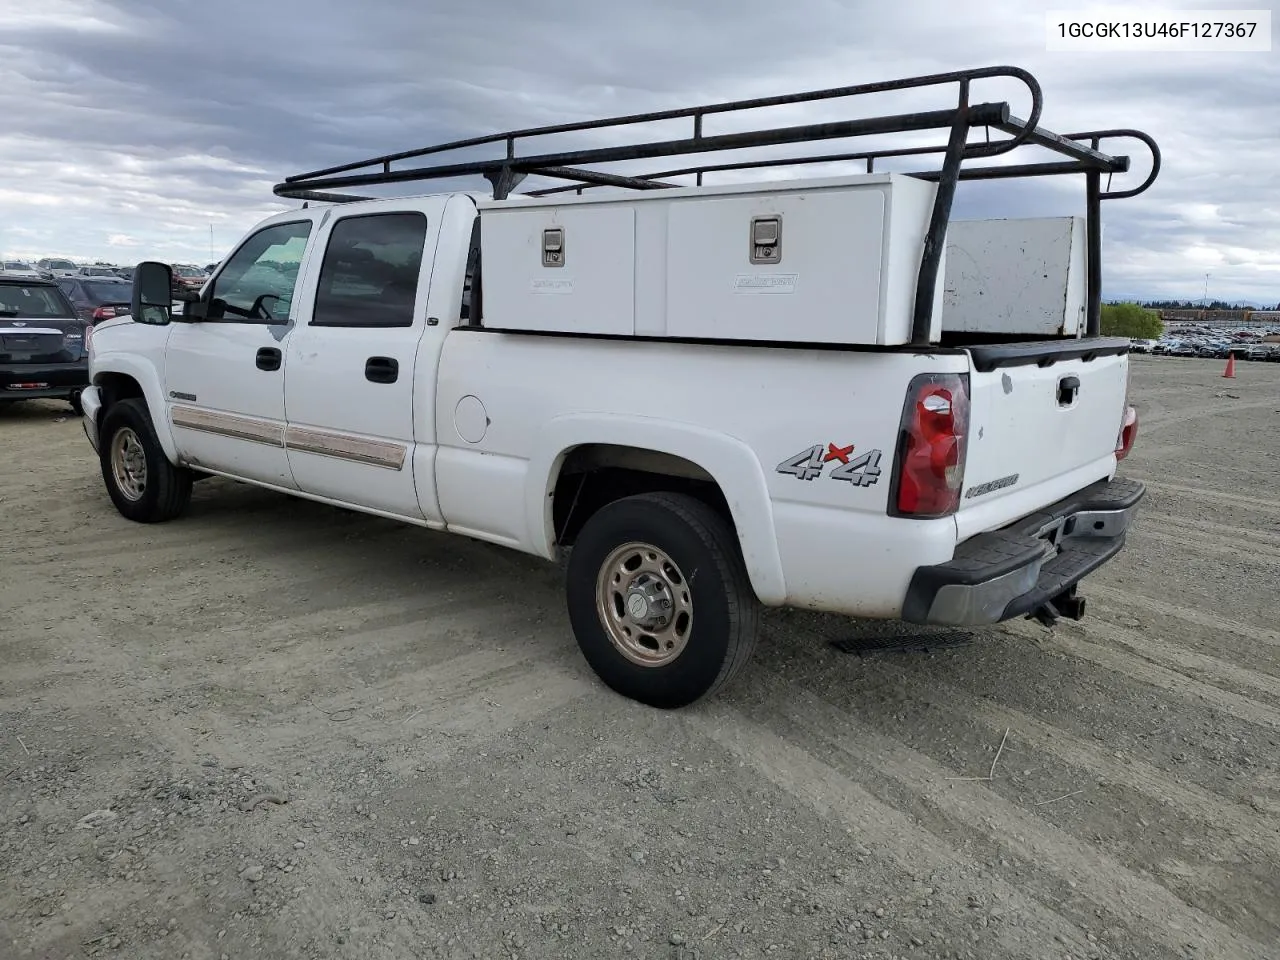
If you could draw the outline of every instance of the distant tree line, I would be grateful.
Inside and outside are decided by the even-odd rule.
[[[1215,300],[1206,305],[1200,300],[1152,300],[1138,302],[1141,306],[1158,309],[1170,309],[1187,310],[1200,309],[1225,310],[1240,309],[1242,305],[1238,303],[1232,303]],[[1280,303],[1271,309],[1264,306],[1257,309],[1280,311]]]
[[[1100,329],[1103,335],[1126,337],[1136,339],[1158,339],[1164,331],[1164,324],[1156,310],[1135,302],[1102,304]]]

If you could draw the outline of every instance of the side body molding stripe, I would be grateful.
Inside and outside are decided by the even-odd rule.
[[[173,426],[324,456],[401,471],[407,459],[408,447],[402,444],[323,430],[284,425],[261,419],[222,413],[176,404],[170,408]]]
[[[403,469],[408,450],[405,445],[387,441],[375,440],[344,434],[299,427],[289,426],[286,431],[285,444],[290,449],[397,470]]]
[[[171,416],[173,426],[278,446],[284,446],[284,425],[258,419],[222,413],[180,405],[172,405]]]

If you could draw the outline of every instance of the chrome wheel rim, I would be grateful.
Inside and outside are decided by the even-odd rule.
[[[110,462],[115,483],[121,494],[131,501],[139,501],[146,491],[147,473],[145,453],[139,437],[132,428],[124,427],[116,432],[112,439],[110,454]]]
[[[648,543],[629,542],[613,550],[602,564],[597,578],[596,601],[598,615],[613,645],[626,659],[638,665],[653,668],[664,666],[679,657],[686,647],[693,623],[691,588],[680,569],[664,551]]]

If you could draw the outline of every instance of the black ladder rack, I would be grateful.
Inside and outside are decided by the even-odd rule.
[[[693,175],[701,186],[705,174],[821,163],[862,162],[869,174],[878,159],[942,154],[938,169],[914,171],[910,175],[939,183],[917,279],[913,316],[912,344],[928,344],[936,282],[956,187],[958,181],[1083,174],[1086,187],[1087,287],[1086,336],[1099,334],[1101,298],[1100,201],[1136,196],[1148,189],[1158,176],[1161,162],[1159,147],[1149,135],[1133,129],[1110,129],[1060,135],[1039,126],[1043,100],[1040,84],[1029,72],[1014,66],[993,66],[889,81],[518,130],[448,142],[291,176],[273,188],[276,196],[335,204],[376,198],[331,192],[356,187],[426,181],[480,175],[490,182],[495,200],[506,199],[529,174],[566,181],[568,185],[530,191],[527,196],[545,196],[606,186],[656,191],[682,185],[669,178]],[[955,84],[955,106],[946,109],[709,135],[703,134],[703,119],[718,114]],[[715,163],[698,163],[635,176],[594,169],[595,165],[671,157],[681,157],[926,130],[948,130],[946,144],[819,154],[814,153]],[[691,137],[521,155],[517,148],[529,139],[677,119],[692,119]],[[1102,190],[1101,176],[1129,171],[1129,157],[1100,152],[1101,141],[1120,138],[1140,140],[1151,152],[1151,170],[1143,182],[1129,190]],[[971,103],[971,84],[994,78],[1014,79],[1025,85],[1032,99],[1027,120],[1013,115],[1008,102]],[[393,168],[393,164],[451,153],[494,144],[504,145],[504,157]],[[964,167],[964,161],[991,158],[1028,146],[1042,147],[1066,159],[1025,163]],[[985,128],[985,138],[971,142],[970,132]],[[991,140],[992,128],[1008,137]]]

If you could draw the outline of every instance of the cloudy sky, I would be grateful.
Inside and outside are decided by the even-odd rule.
[[[270,187],[289,174],[434,142],[524,126],[832,86],[999,63],[1019,65],[1034,72],[1045,88],[1044,124],[1060,132],[1121,126],[1144,128],[1162,145],[1165,167],[1155,186],[1141,197],[1105,205],[1105,296],[1201,297],[1209,273],[1209,296],[1280,302],[1280,43],[1269,53],[1046,53],[1044,12],[1077,5],[1023,1],[871,0],[561,0],[547,5],[501,0],[361,0],[0,0],[0,253],[7,257],[65,256],[130,263],[150,257],[205,264],[221,257],[258,218],[283,208]],[[1058,179],[962,186],[957,214],[964,217],[1053,215],[1083,212],[1083,181]],[[857,106],[779,114],[771,123],[947,106],[942,97],[899,97]],[[976,100],[1008,99],[1025,116],[1026,94],[998,83],[974,91]],[[1145,174],[1148,160],[1136,146],[1130,184]],[[1202,11],[1216,5],[1202,0],[1181,6]]]

